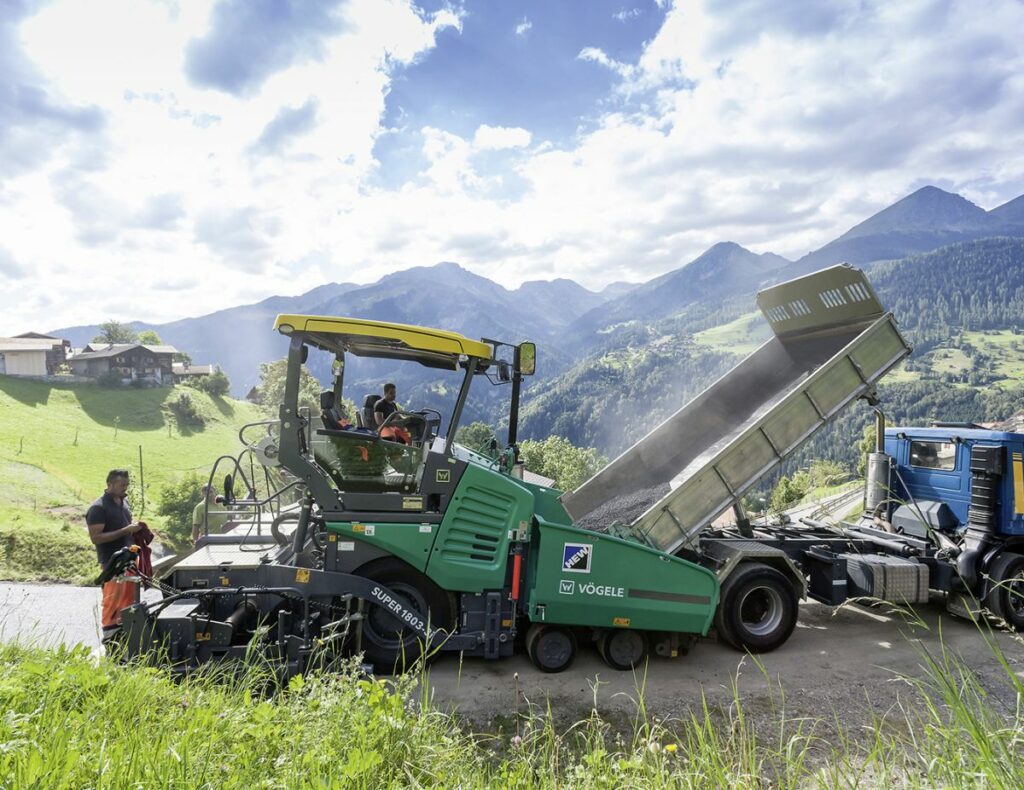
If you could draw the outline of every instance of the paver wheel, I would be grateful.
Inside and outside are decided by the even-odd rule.
[[[720,638],[737,649],[754,653],[770,652],[785,643],[795,627],[798,614],[798,594],[790,580],[779,571],[762,563],[744,562],[737,567],[722,586],[720,603],[715,617],[715,624]]]
[[[528,631],[526,641],[527,652],[534,665],[543,672],[556,673],[565,670],[572,664],[577,652],[577,640],[571,629],[557,625],[532,624]]]
[[[629,670],[642,665],[648,656],[649,648],[649,642],[646,634],[640,631],[632,630],[611,630],[603,633],[598,642],[598,649],[599,653],[608,666],[619,671]]]
[[[454,608],[451,597],[426,576],[395,557],[372,562],[358,573],[387,587],[406,607],[414,610],[421,615],[431,631],[442,630],[451,633],[454,625]],[[380,672],[403,671],[414,663],[423,653],[425,646],[421,638],[383,607],[368,604],[362,626],[362,641],[365,657]]]
[[[1012,553],[1003,553],[995,559],[989,571],[991,585],[985,600],[986,605],[994,615],[1002,619],[1015,631],[1024,631],[1024,555]]]

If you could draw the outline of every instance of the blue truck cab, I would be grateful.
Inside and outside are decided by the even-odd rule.
[[[1024,434],[997,431],[971,427],[891,428],[885,430],[885,451],[893,460],[893,477],[891,484],[895,498],[916,502],[939,503],[946,506],[933,526],[960,535],[967,529],[973,493],[977,507],[979,492],[974,490],[978,485],[990,486],[994,509],[991,527],[993,533],[1010,539],[1024,537]],[[988,469],[979,469],[978,458],[983,455],[989,459]]]

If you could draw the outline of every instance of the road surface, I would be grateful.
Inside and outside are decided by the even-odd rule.
[[[890,710],[898,698],[906,699],[911,689],[900,677],[922,675],[922,651],[938,652],[943,645],[956,651],[980,674],[997,698],[1005,696],[993,654],[973,624],[947,616],[939,600],[918,609],[921,625],[908,625],[905,619],[883,608],[849,606],[834,610],[816,603],[802,604],[799,625],[788,643],[775,652],[761,657],[763,672],[754,661],[709,638],[700,641],[688,655],[675,659],[652,659],[645,675],[609,670],[590,646],[582,650],[571,670],[554,676],[539,673],[523,655],[495,662],[444,655],[430,667],[428,681],[436,705],[454,709],[478,727],[492,730],[511,727],[516,711],[524,712],[529,704],[545,706],[549,700],[558,721],[568,723],[589,715],[596,696],[598,709],[611,720],[627,725],[641,684],[650,713],[661,718],[681,718],[700,707],[702,693],[713,706],[730,705],[735,681],[745,710],[755,722],[774,722],[780,687],[785,689],[785,705],[789,716],[840,717],[849,725],[870,725],[873,716]],[[0,584],[0,639],[19,639],[37,644],[81,643],[98,648],[98,589],[53,585]],[[1017,637],[1000,633],[997,639],[1017,675],[1024,678],[1024,648]]]

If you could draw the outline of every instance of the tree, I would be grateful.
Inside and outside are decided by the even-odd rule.
[[[202,501],[202,486],[206,481],[193,472],[185,476],[179,482],[165,484],[159,491],[159,504],[156,512],[165,519],[166,526],[161,532],[161,539],[177,553],[191,545],[192,514],[195,506]]]
[[[230,382],[228,377],[223,371],[218,369],[205,376],[196,376],[186,380],[187,385],[193,388],[215,397],[225,397],[230,391]]]
[[[147,345],[162,345],[163,342],[157,333],[153,330],[145,330],[137,335],[137,342]]]
[[[273,415],[277,415],[279,407],[284,400],[285,384],[287,372],[287,359],[282,359],[272,362],[260,364],[260,381],[258,388],[260,395],[260,404]],[[320,414],[319,395],[323,388],[319,381],[303,366],[300,373],[299,390],[299,407],[308,406],[312,414]]]
[[[455,441],[467,448],[476,451],[488,446],[491,440],[494,436],[494,431],[488,424],[480,421],[476,421],[467,425],[460,426],[456,433]]]
[[[868,454],[874,452],[876,443],[876,428],[874,423],[870,423],[863,428],[862,438],[857,443],[857,462],[856,473],[859,478],[864,479],[866,475]]]
[[[783,512],[806,495],[808,488],[809,478],[806,472],[799,472],[791,479],[784,475],[778,482],[769,499],[769,511],[778,515]]]
[[[111,319],[99,325],[100,334],[95,337],[92,342],[97,343],[118,344],[138,342],[138,335],[130,325],[121,323]]]
[[[557,488],[564,491],[573,490],[607,464],[607,459],[594,448],[578,448],[563,437],[553,435],[542,441],[526,440],[520,443],[520,455],[528,470],[553,479]]]
[[[808,471],[811,489],[822,488],[836,485],[845,481],[849,478],[849,470],[840,463],[835,461],[817,459],[810,464]]]

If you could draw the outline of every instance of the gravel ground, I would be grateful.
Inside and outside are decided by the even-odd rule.
[[[762,666],[710,638],[700,641],[688,655],[673,659],[652,659],[645,675],[609,670],[590,646],[584,646],[571,669],[555,676],[538,672],[522,654],[499,662],[442,656],[429,668],[428,683],[436,705],[454,709],[480,729],[499,730],[514,726],[514,716],[532,704],[551,707],[560,722],[567,724],[589,715],[594,704],[604,716],[628,729],[638,691],[642,685],[649,713],[662,719],[681,718],[700,708],[703,695],[714,708],[732,703],[734,683],[748,715],[760,729],[772,730],[782,705],[780,689],[784,689],[786,715],[841,720],[851,729],[872,726],[874,717],[895,709],[896,702],[914,698],[903,676],[922,676],[922,650],[936,654],[943,646],[956,652],[984,679],[996,699],[1013,706],[1000,681],[1001,669],[973,624],[949,616],[938,601],[919,608],[921,624],[910,625],[901,617],[882,608],[868,609],[853,605],[834,610],[815,603],[801,605],[799,626],[783,648],[759,658]],[[0,638],[46,645],[83,643],[98,648],[98,588],[0,583]],[[1019,638],[1006,634],[997,635],[1013,671],[1024,678],[1024,646]]]

